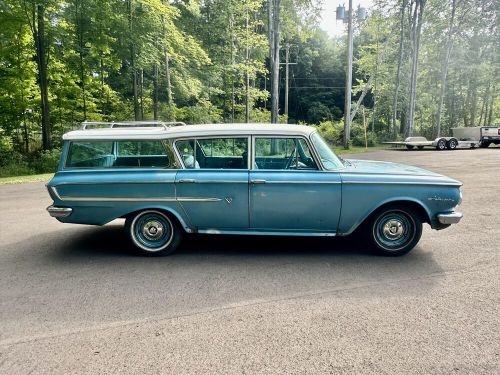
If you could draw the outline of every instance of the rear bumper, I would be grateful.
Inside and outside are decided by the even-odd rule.
[[[70,216],[72,212],[72,208],[64,207],[57,207],[50,205],[52,206],[47,207],[47,210],[51,217],[61,218]]]
[[[453,213],[448,213],[438,214],[437,217],[440,224],[448,225],[457,223],[462,219],[463,215],[462,213],[458,212],[451,212]]]

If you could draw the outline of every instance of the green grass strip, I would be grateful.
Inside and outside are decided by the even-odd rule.
[[[47,181],[51,178],[52,178],[54,174],[52,173],[47,173],[49,174],[45,174],[27,175],[23,176],[1,177],[0,180],[0,185],[11,184],[17,184],[30,182]]]

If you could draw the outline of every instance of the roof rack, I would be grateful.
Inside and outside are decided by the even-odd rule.
[[[166,122],[154,120],[150,121],[121,121],[117,122],[93,121],[92,122],[86,121],[82,122],[81,130],[88,130],[89,127],[118,128],[127,127],[162,127],[166,129],[173,126],[187,126],[184,122],[177,121],[173,122]]]

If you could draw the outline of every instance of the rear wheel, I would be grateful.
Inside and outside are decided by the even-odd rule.
[[[482,148],[486,148],[489,147],[490,143],[490,142],[485,141],[481,141],[480,143],[480,147]]]
[[[458,141],[454,138],[450,139],[447,143],[447,148],[451,150],[457,149],[456,148],[458,144]]]
[[[418,146],[416,147],[420,150],[423,150],[424,148],[424,146]]]
[[[412,250],[421,238],[422,230],[422,221],[418,214],[409,208],[403,207],[404,208],[389,207],[379,210],[374,214],[368,224],[367,229],[369,231],[368,235],[372,244],[377,252],[382,255],[391,256],[398,256],[403,255]]]
[[[437,141],[436,149],[442,151],[440,150],[445,150],[447,145],[447,143],[445,139],[443,138],[441,139],[439,139],[438,143]]]
[[[413,150],[414,146],[412,145],[406,145],[406,148],[409,150]]]
[[[138,252],[143,255],[156,256],[167,255],[173,253],[180,243],[182,235],[182,231],[174,220],[164,213],[157,210],[145,210],[138,213],[134,216],[127,219],[126,224],[126,229]]]

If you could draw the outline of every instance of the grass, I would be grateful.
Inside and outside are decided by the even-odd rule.
[[[365,147],[355,146],[351,146],[350,149],[345,149],[342,147],[335,147],[334,149],[335,153],[339,155],[354,154],[362,153],[366,152],[383,150],[387,149],[387,146],[383,145],[376,145],[378,146],[369,147],[366,149]]]
[[[30,182],[44,181],[48,181],[53,175],[53,173],[48,173],[46,174],[27,175],[23,176],[1,177],[0,180],[0,185],[11,184],[16,184]]]

